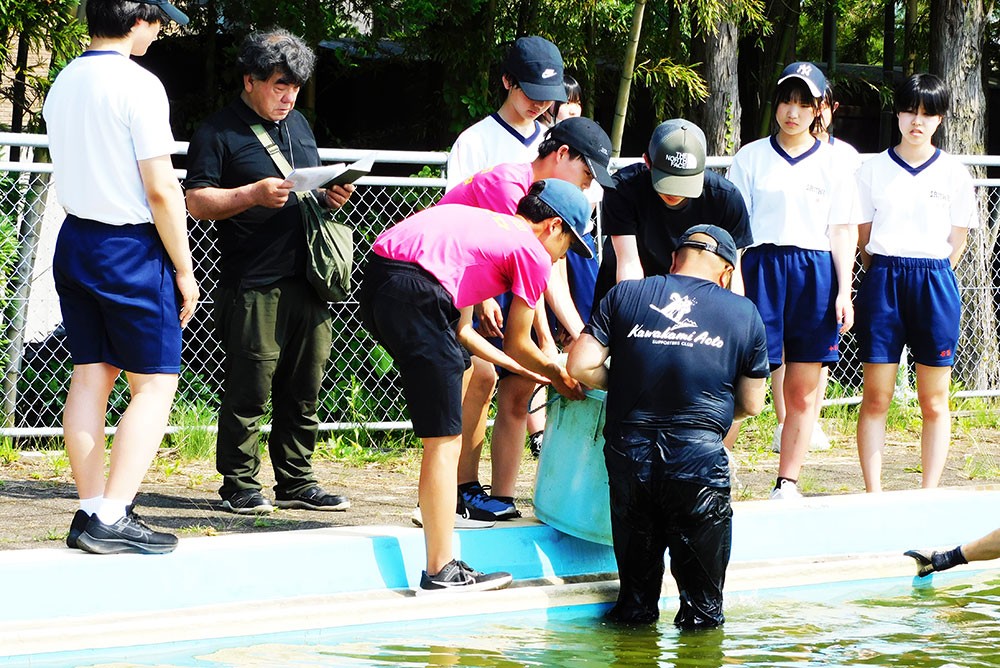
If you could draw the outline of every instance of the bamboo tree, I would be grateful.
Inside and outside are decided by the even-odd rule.
[[[612,143],[612,157],[619,157],[624,129],[632,80],[633,78],[645,7],[645,0],[636,0],[632,18],[632,26],[626,47],[615,106],[611,137]]]

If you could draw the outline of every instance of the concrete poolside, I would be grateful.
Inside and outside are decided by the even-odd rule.
[[[0,552],[0,570],[5,573],[0,621],[0,665],[22,665],[58,652],[276,633],[397,620],[460,615],[471,609],[477,612],[506,611],[613,600],[615,564],[611,547],[571,537],[533,520],[521,520],[490,530],[456,532],[456,554],[480,570],[506,569],[514,574],[515,586],[503,592],[416,597],[411,593],[423,565],[422,533],[414,528],[376,526],[183,539],[175,553],[162,556],[123,555],[100,557],[73,550],[42,549]],[[735,504],[733,551],[726,590],[733,591],[914,574],[913,562],[900,553],[911,547],[954,546],[996,528],[1000,514],[1000,487],[897,492],[808,498],[799,503],[743,502]],[[676,595],[668,576],[664,595]]]

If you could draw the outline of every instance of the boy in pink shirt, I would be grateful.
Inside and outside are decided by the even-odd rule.
[[[531,341],[530,332],[535,306],[546,286],[552,264],[572,248],[576,253],[591,254],[582,238],[589,223],[590,207],[579,188],[556,178],[534,183],[513,216],[457,205],[433,207],[418,213],[378,236],[358,294],[361,318],[367,330],[392,355],[400,374],[415,434],[422,439],[424,450],[418,492],[426,545],[427,564],[417,594],[450,590],[472,591],[504,588],[513,579],[509,573],[481,573],[453,558],[452,539],[455,517],[458,459],[461,448],[462,396],[470,369],[469,352],[519,373],[527,370],[548,381],[563,395],[575,399],[584,397],[580,385],[568,376],[564,367],[552,361]],[[514,293],[502,352],[484,340],[472,326],[472,305],[508,290]]]

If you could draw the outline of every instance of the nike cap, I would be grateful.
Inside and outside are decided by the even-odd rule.
[[[552,101],[567,102],[567,97],[563,81],[564,73],[563,59],[557,47],[547,39],[536,36],[518,38],[508,52],[503,69],[514,77],[527,97],[535,101]]]

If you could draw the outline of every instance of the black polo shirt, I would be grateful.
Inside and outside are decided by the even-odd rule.
[[[267,177],[284,177],[249,126],[259,123],[264,126],[293,168],[320,165],[316,140],[305,118],[295,110],[278,123],[260,117],[238,97],[227,106],[207,119],[196,131],[189,144],[187,177],[184,183],[186,189],[209,187],[228,189],[244,186]],[[293,193],[284,207],[277,209],[255,206],[226,220],[216,221],[217,236],[221,258],[219,287],[244,289],[265,286],[283,278],[304,276],[306,243],[297,196]]]
[[[614,174],[616,189],[605,189],[602,205],[602,226],[604,234],[609,236],[635,236],[640,260],[645,276],[664,275],[669,273],[672,262],[672,255],[685,231],[694,225],[711,224],[730,231],[738,248],[749,247],[753,241],[749,218],[744,200],[735,185],[714,171],[706,169],[703,194],[697,198],[688,198],[678,210],[668,207],[653,188],[650,170],[642,162],[623,168]],[[612,242],[609,237],[605,244],[603,257],[597,280],[594,307],[616,282],[617,264]]]

